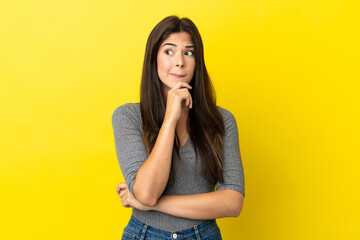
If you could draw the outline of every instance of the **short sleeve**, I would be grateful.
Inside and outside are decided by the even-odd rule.
[[[136,175],[139,169],[146,160],[148,156],[146,148],[143,140],[141,128],[141,116],[140,111],[138,111],[136,104],[125,104],[118,107],[114,112],[112,116],[112,122],[114,134],[116,152],[118,161],[123,175],[128,186],[130,191],[133,193],[133,186],[135,181]]]
[[[224,183],[217,183],[216,190],[231,189],[240,192],[245,196],[245,187],[244,174],[241,156],[240,152],[238,131],[237,124],[235,119],[231,112],[223,108],[219,108],[224,120],[225,133],[223,137],[223,171]]]

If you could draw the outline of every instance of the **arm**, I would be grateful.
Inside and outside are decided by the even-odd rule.
[[[213,192],[189,195],[164,195],[160,197],[156,205],[151,207],[144,205],[137,201],[128,189],[126,183],[120,183],[116,191],[121,198],[122,204],[125,207],[133,207],[145,211],[154,210],[169,214],[174,216],[192,219],[202,220],[229,217],[237,217],[239,216],[243,206],[244,197],[242,193],[232,190],[221,190]]]
[[[227,189],[213,192],[190,195],[163,195],[158,201],[158,202],[152,209],[172,215],[179,217],[201,220],[222,218],[225,217],[237,217],[239,216],[243,206],[244,196],[239,192],[232,190]]]
[[[143,140],[141,120],[140,112],[130,104],[126,104],[117,108],[114,112],[112,118],[116,150],[117,156],[122,173],[128,186],[129,191],[134,194],[141,203],[148,205],[153,205],[153,200],[157,196],[161,194],[167,183],[170,170],[174,135],[175,131],[170,126],[163,123],[153,150],[149,156]]]
[[[154,206],[163,192],[167,184],[170,172],[172,157],[176,126],[180,117],[183,103],[184,101],[186,107],[192,107],[192,99],[188,89],[192,89],[190,85],[182,82],[178,82],[175,87],[169,90],[167,94],[167,100],[165,117],[154,146],[148,158],[138,171],[134,185],[134,194],[139,202],[145,205]]]
[[[224,109],[219,109],[223,117],[225,130],[225,134],[223,138],[223,153],[224,155],[223,170],[224,183],[217,183],[216,191],[214,192],[205,193],[190,195],[163,195],[153,209],[161,212],[180,217],[203,220],[201,219],[210,219],[226,217],[237,217],[241,212],[245,195],[245,190],[244,175],[239,145],[239,139],[237,125],[235,118],[230,112]]]
[[[175,126],[170,124],[164,123],[161,128],[155,144],[153,149],[151,153],[147,159],[138,171],[135,181],[134,186],[134,194],[137,200],[143,204],[151,206],[155,205],[159,197],[165,189],[169,176],[171,164],[173,147],[174,140],[175,134]]]
[[[168,181],[170,171],[176,125],[180,115],[182,101],[186,100],[186,106],[191,107],[192,103],[191,96],[188,90],[191,86],[185,83],[180,82],[172,89],[168,92],[167,105],[165,117],[163,124],[160,130],[155,145],[149,156],[144,144],[141,129],[141,123],[135,121],[133,116],[129,116],[129,110],[125,107],[121,107],[113,113],[113,124],[115,139],[116,150],[120,166],[130,190],[142,204],[151,206],[155,205],[165,188]]]
[[[152,207],[145,206],[138,202],[128,190],[127,192],[127,186],[121,183],[119,185],[117,191],[122,200],[123,206],[128,207],[134,207],[144,211],[151,210],[155,210],[179,217],[198,219],[206,219],[226,217],[235,217],[239,215],[242,209],[245,193],[244,176],[239,147],[237,124],[235,119],[231,113],[223,109],[222,110],[225,128],[224,145],[224,163],[223,167],[224,183],[217,183],[217,191],[213,192],[190,195],[165,195],[161,196],[156,205]]]

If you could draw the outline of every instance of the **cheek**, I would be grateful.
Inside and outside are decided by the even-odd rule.
[[[165,60],[165,59],[160,56],[158,56],[157,61],[158,68],[158,72],[167,72],[168,66],[169,68],[169,62]]]
[[[190,72],[194,73],[195,67],[195,60],[194,60],[190,62],[188,66],[189,66],[189,72]]]

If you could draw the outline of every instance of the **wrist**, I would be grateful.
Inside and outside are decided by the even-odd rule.
[[[163,129],[164,128],[167,128],[173,130],[175,130],[177,123],[177,121],[176,120],[172,120],[167,118],[165,118],[162,124]]]

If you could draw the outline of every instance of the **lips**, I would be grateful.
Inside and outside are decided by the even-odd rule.
[[[186,75],[180,74],[176,74],[170,73],[170,75],[176,78],[181,78],[185,76]]]

